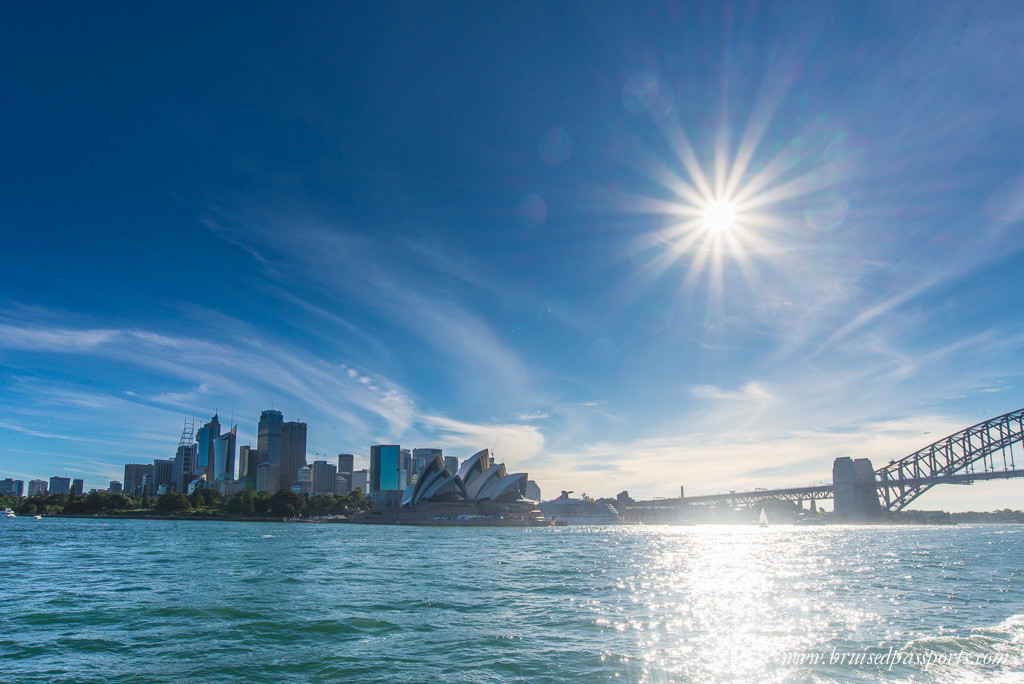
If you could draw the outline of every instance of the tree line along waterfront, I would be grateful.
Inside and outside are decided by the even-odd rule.
[[[369,509],[373,505],[358,488],[343,496],[299,494],[287,488],[274,493],[248,489],[226,498],[215,489],[202,488],[188,494],[173,492],[152,496],[97,491],[84,495],[63,493],[32,497],[0,496],[0,508],[9,508],[19,515],[38,515],[111,516],[136,518],[159,517],[242,519],[262,518],[271,519],[351,514]]]

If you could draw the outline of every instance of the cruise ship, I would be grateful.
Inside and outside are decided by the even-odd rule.
[[[543,514],[545,518],[563,521],[569,524],[620,524],[620,518],[615,508],[610,503],[600,503],[587,499],[573,499],[569,497],[570,491],[562,491],[561,496],[553,500],[539,503],[538,507]]]

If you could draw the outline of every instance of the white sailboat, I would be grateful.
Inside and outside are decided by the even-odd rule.
[[[759,521],[759,527],[768,527],[768,520],[765,509],[762,507],[760,512]]]

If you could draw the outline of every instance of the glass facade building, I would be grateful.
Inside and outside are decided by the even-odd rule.
[[[370,451],[370,463],[368,487],[370,492],[405,489],[406,484],[405,471],[402,467],[402,451],[399,445],[373,445]]]
[[[233,426],[231,430],[218,437],[214,440],[214,455],[213,468],[209,479],[226,479],[231,480],[235,479],[235,453],[237,426]]]

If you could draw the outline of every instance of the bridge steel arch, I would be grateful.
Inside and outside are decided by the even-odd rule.
[[[1006,474],[1017,475],[1013,445],[1024,443],[1024,408],[973,425],[874,471],[881,506],[890,511],[899,511],[934,485],[945,482],[969,484],[972,479],[992,479]]]

